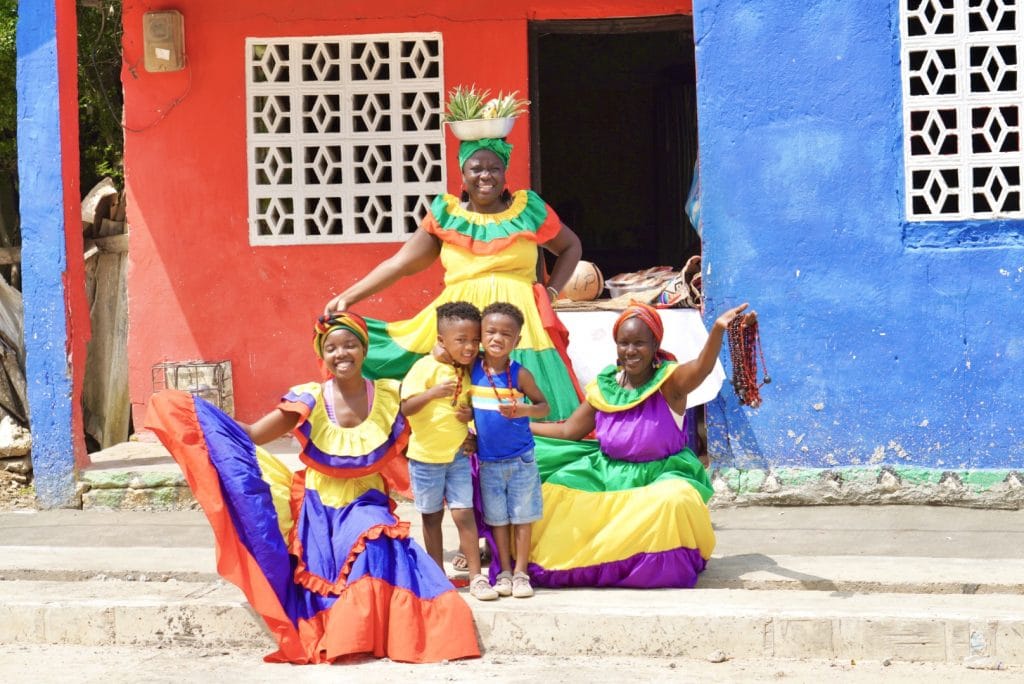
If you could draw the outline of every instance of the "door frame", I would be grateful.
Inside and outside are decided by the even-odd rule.
[[[529,99],[537,109],[541,107],[538,51],[540,38],[553,34],[619,34],[678,31],[689,35],[692,41],[692,14],[673,14],[646,17],[567,20],[541,20],[528,22]],[[542,150],[540,142],[539,116],[530,116],[530,187],[543,196],[542,177]]]

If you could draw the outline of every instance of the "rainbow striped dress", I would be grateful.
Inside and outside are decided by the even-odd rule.
[[[421,227],[442,241],[440,257],[445,271],[445,288],[437,298],[414,318],[390,323],[367,318],[370,334],[369,352],[363,368],[367,376],[401,379],[416,360],[431,350],[436,341],[436,306],[451,301],[469,301],[481,309],[496,301],[505,301],[518,307],[525,316],[521,342],[511,357],[529,368],[552,408],[549,420],[566,419],[579,404],[580,397],[566,350],[568,334],[551,308],[547,292],[536,282],[537,246],[554,238],[561,229],[561,222],[555,212],[535,193],[528,189],[515,192],[512,203],[506,211],[494,214],[482,214],[464,209],[456,196],[447,194],[436,197]]]
[[[369,416],[357,427],[343,428],[329,418],[320,382],[293,387],[278,407],[301,415],[294,432],[302,445],[301,459],[308,467],[293,473],[275,457],[252,443],[238,424],[211,404],[183,392],[167,390],[152,397],[146,425],[156,433],[178,463],[213,528],[217,547],[217,572],[240,588],[278,642],[279,650],[265,658],[269,662],[326,663],[348,654],[365,653],[407,662],[429,662],[479,656],[471,610],[433,560],[409,536],[409,523],[397,520],[388,489],[408,490],[408,467],[402,455],[409,434],[399,410],[398,382],[378,379],[375,383]]]
[[[649,382],[639,389],[625,389],[616,382],[616,366],[610,366],[586,387],[586,400],[597,410],[595,434],[598,440],[568,441],[536,437],[536,458],[542,479],[543,519],[534,524],[529,571],[535,586],[558,587],[576,586],[647,587],[693,587],[715,547],[715,538],[706,502],[713,492],[707,472],[691,450],[684,446],[684,436],[660,390],[677,364],[664,362]]]

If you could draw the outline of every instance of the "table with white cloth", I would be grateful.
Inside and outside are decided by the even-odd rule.
[[[557,315],[569,331],[568,353],[582,388],[603,369],[616,361],[616,347],[611,330],[621,312],[610,310],[597,310],[585,311],[556,309]],[[695,309],[659,309],[664,326],[662,348],[674,354],[681,363],[697,357],[708,336],[700,312]],[[707,378],[687,397],[687,409],[704,404],[717,396],[726,377],[720,361],[716,360],[715,367]]]

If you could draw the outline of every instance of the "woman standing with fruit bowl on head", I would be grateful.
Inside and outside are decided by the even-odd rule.
[[[481,309],[496,301],[510,302],[523,311],[525,318],[521,342],[511,357],[531,370],[551,407],[551,420],[566,419],[579,404],[580,394],[565,351],[567,335],[551,308],[551,302],[570,278],[582,252],[579,238],[535,192],[528,190],[509,191],[506,186],[506,172],[513,146],[500,137],[462,139],[458,157],[463,189],[460,197],[444,193],[433,200],[430,212],[410,239],[393,255],[327,303],[325,312],[346,310],[408,275],[424,270],[440,256],[445,272],[445,287],[438,297],[412,319],[390,323],[367,318],[371,341],[364,367],[368,377],[402,378],[417,359],[430,351],[436,341],[436,306],[451,301],[469,301]],[[488,94],[458,87],[449,95],[449,120],[483,119],[485,113],[495,113],[499,119],[520,114],[528,103],[511,95],[483,104]],[[538,244],[558,256],[546,286],[536,282]]]

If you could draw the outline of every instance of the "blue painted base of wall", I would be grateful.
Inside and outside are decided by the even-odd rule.
[[[770,470],[718,467],[711,469],[715,493],[711,501],[712,506],[749,505],[941,505],[1018,510],[1024,508],[1024,471],[1011,470],[943,471],[931,469],[885,466],[879,467],[819,469],[809,468],[779,468]]]

